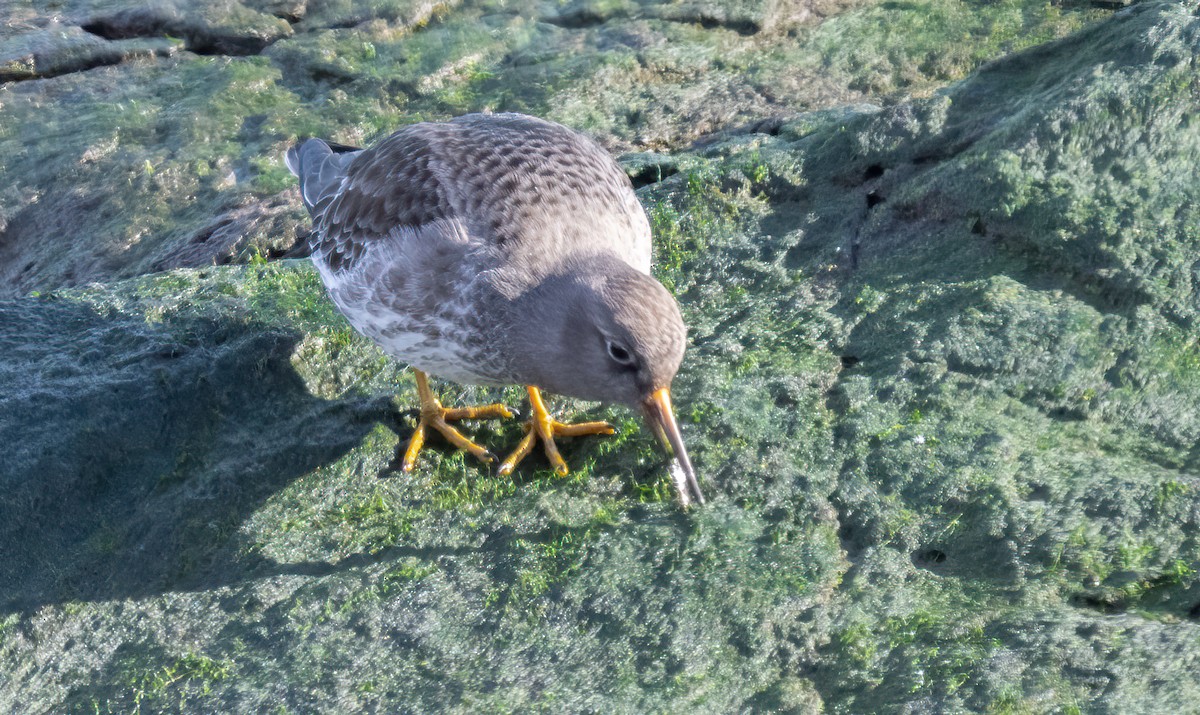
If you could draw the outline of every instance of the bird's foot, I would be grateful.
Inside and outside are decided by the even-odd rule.
[[[489,464],[496,462],[498,458],[485,448],[475,443],[461,434],[450,422],[465,419],[511,418],[515,415],[505,406],[498,403],[484,406],[449,408],[443,407],[439,400],[434,396],[424,373],[414,369],[421,404],[419,422],[411,437],[402,462],[402,470],[407,473],[414,468],[419,453],[424,445],[428,429],[435,430],[454,446]]]
[[[606,422],[588,422],[568,425],[554,420],[550,415],[540,395],[539,388],[532,386],[528,386],[532,416],[524,425],[526,434],[516,448],[500,465],[498,469],[499,474],[504,475],[510,474],[519,462],[531,452],[536,441],[541,439],[547,457],[551,464],[559,475],[566,475],[569,470],[554,441],[555,437],[572,437],[590,435],[610,435],[614,433],[614,428]]]

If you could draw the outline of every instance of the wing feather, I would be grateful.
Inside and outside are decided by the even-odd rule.
[[[555,257],[565,260],[575,253],[611,250],[645,273],[649,271],[650,239],[648,223],[626,175],[604,150],[589,139],[558,124],[516,114],[467,115],[446,123],[425,123],[408,126],[335,168],[342,170],[334,196],[319,195],[309,206],[314,219],[313,253],[336,273],[354,264],[374,242],[388,239],[398,227],[412,228],[409,236],[426,235],[419,229],[435,221],[458,221],[480,245],[498,248],[507,261],[550,269]],[[331,178],[321,173],[320,185],[333,186]]]

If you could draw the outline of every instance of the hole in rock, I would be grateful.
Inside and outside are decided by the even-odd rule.
[[[674,166],[652,164],[643,167],[630,177],[631,182],[634,188],[637,189],[662,181],[664,179],[677,173],[678,169]]]
[[[923,567],[940,564],[946,561],[947,555],[941,549],[926,549],[914,553],[913,560],[916,565]]]

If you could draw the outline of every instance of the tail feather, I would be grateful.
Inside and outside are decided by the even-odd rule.
[[[285,154],[285,163],[291,173],[298,177],[303,201],[311,213],[314,207],[335,195],[340,188],[348,166],[362,149],[328,142],[314,138],[290,147]]]

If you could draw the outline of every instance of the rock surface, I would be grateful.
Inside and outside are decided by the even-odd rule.
[[[1200,235],[1199,4],[1151,1],[1119,11],[1039,4],[704,2],[465,3],[252,1],[148,5],[117,1],[18,4],[0,33],[0,171],[0,489],[0,709],[24,712],[397,712],[1187,712],[1200,698]],[[337,317],[307,262],[287,258],[308,230],[279,151],[297,136],[318,134],[357,144],[406,122],[487,108],[536,112],[591,132],[622,157],[656,230],[656,271],[683,304],[692,344],[673,392],[710,505],[681,513],[652,438],[627,411],[555,399],[563,413],[613,420],[618,436],[564,445],[573,473],[558,479],[538,461],[503,479],[445,450],[408,476],[393,469],[413,419],[412,379]],[[472,433],[495,450],[517,440],[517,424],[479,424]],[[438,385],[446,399],[519,399],[521,393]]]

